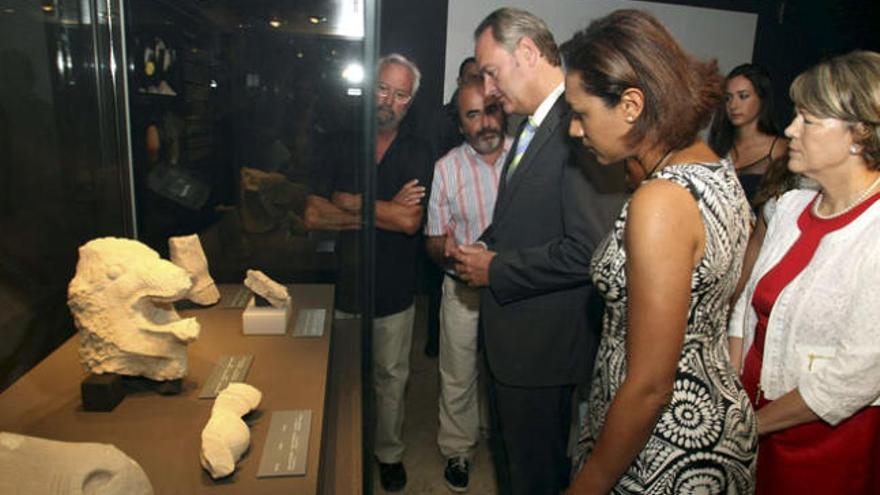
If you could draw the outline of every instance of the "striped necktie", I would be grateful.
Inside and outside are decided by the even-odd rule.
[[[533,123],[531,117],[529,117],[518,139],[514,156],[508,168],[506,179],[509,181],[519,164],[528,147],[530,142],[535,135],[536,127]]]

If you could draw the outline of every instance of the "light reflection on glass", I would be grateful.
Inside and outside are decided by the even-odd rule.
[[[336,16],[338,23],[336,24],[335,33],[343,36],[355,38],[364,38],[364,25],[365,21],[364,16],[363,3],[359,0],[341,0],[339,4],[339,9]]]

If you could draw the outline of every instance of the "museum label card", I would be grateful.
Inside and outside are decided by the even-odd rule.
[[[242,309],[246,307],[253,293],[248,288],[240,286],[232,290],[228,291],[222,291],[222,307],[229,309]]]
[[[321,337],[324,332],[326,313],[326,309],[322,308],[303,308],[298,311],[297,318],[293,333],[293,337]]]
[[[273,412],[256,477],[302,476],[306,474],[306,467],[312,410],[287,410]]]
[[[253,361],[254,355],[221,355],[208,378],[203,385],[199,393],[198,398],[202,399],[209,398],[214,398],[232,382],[244,382]]]

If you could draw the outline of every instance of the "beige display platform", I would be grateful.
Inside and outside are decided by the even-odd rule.
[[[241,335],[242,309],[223,309],[224,299],[212,308],[181,311],[181,316],[196,316],[201,326],[200,338],[189,346],[189,372],[180,395],[164,396],[149,392],[130,394],[111,413],[84,412],[80,402],[80,384],[85,375],[78,361],[76,335],[0,395],[0,430],[64,441],[112,443],[140,464],[148,476],[157,494],[229,493],[256,494],[301,494],[332,493],[341,488],[348,493],[360,493],[360,402],[351,400],[352,396],[360,397],[360,381],[352,364],[359,362],[359,343],[356,330],[349,331],[339,344],[347,343],[331,355],[333,285],[290,285],[294,309],[289,325],[295,325],[298,308],[327,308],[323,337],[292,338],[290,334],[273,336]],[[225,354],[253,354],[255,358],[246,381],[263,392],[263,400],[255,412],[245,417],[251,429],[251,445],[230,477],[215,481],[199,466],[200,433],[209,417],[213,400],[197,398],[198,392],[219,357]],[[272,411],[308,408],[313,411],[306,473],[304,477],[255,478]],[[331,465],[344,458],[344,466],[334,466],[345,479],[337,479],[333,472],[322,472],[325,463]],[[339,373],[340,381],[329,387],[328,372]],[[220,288],[224,296],[241,286],[223,284]],[[347,402],[343,414],[336,410],[340,397]],[[325,413],[325,400],[333,404]],[[329,427],[325,429],[325,418],[329,418]]]

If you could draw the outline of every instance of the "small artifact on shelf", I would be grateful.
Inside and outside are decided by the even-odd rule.
[[[151,483],[142,468],[123,452],[111,444],[63,442],[5,432],[0,432],[0,494],[50,495],[55,494],[149,495],[154,493]]]
[[[205,306],[213,305],[220,300],[220,293],[214,281],[209,272],[208,262],[197,234],[186,236],[171,237],[168,242],[171,262],[188,271],[193,281],[193,287],[185,297],[194,303]]]
[[[285,286],[274,281],[262,272],[257,270],[247,270],[244,285],[260,296],[266,299],[274,308],[283,308],[289,305],[290,301],[290,297],[287,289]]]
[[[68,305],[80,334],[79,358],[86,371],[96,374],[113,373],[124,375],[140,376],[159,381],[180,379],[187,374],[187,345],[198,338],[200,326],[195,318],[180,319],[172,303],[186,296],[193,285],[187,271],[160,257],[156,252],[140,242],[128,239],[106,237],[93,240],[80,247],[76,273],[68,288]]]
[[[200,456],[201,465],[207,470],[213,479],[217,479],[230,475],[235,469],[235,463],[250,446],[250,430],[241,417],[258,407],[263,394],[254,387],[245,383],[230,383],[217,397],[213,406],[211,416],[201,434],[202,445]]]

